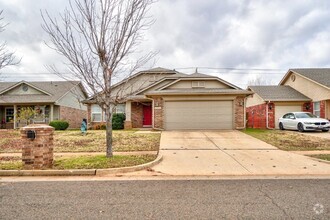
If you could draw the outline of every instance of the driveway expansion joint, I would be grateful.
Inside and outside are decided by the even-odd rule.
[[[226,154],[230,157],[236,162],[244,169],[248,172],[251,173],[253,173],[249,170],[234,157],[232,157],[234,156],[229,154],[224,150],[223,150],[209,137],[204,133],[206,132],[202,132],[202,133],[208,140],[209,141],[221,151]]]

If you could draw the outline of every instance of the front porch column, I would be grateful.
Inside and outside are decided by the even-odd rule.
[[[53,121],[54,110],[54,106],[52,103],[50,106],[50,115],[49,119],[50,121],[49,122]]]
[[[18,128],[17,127],[17,123],[16,119],[17,113],[17,105],[14,105],[14,129]]]
[[[124,125],[124,129],[130,129],[132,128],[131,113],[131,101],[127,101],[125,107],[126,119]]]

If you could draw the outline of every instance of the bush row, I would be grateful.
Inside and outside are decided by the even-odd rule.
[[[112,119],[112,128],[113,130],[117,130],[124,129],[124,122],[126,118],[125,114],[123,113],[114,113]],[[93,129],[98,130],[102,130],[106,129],[106,125],[104,124],[100,124],[102,125],[97,125],[93,127]]]
[[[124,113],[115,113],[113,114],[112,123],[112,128],[113,130],[117,130],[124,129],[124,122],[126,118]],[[59,120],[54,120],[49,123],[49,125],[55,128],[55,130],[65,130],[69,127],[69,123],[67,121]],[[106,126],[104,125],[99,125],[94,128],[96,129],[106,129]]]
[[[55,130],[65,130],[69,127],[69,123],[67,121],[59,120],[55,120],[53,121],[52,121],[48,124],[51,126],[55,128]]]

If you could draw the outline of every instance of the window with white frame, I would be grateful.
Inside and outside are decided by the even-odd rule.
[[[91,107],[91,118],[92,122],[101,122],[102,120],[102,110],[100,106],[96,104],[93,104]]]
[[[125,103],[121,103],[123,104],[116,104],[118,105],[114,108],[113,112],[114,111],[113,113],[123,113],[125,114],[126,107]],[[106,121],[107,118],[105,112],[103,112],[103,121]]]
[[[205,81],[192,81],[192,88],[205,88]]]
[[[320,102],[314,102],[313,105],[313,114],[319,117],[320,117]]]

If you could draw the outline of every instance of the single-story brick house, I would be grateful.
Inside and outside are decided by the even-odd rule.
[[[116,112],[126,113],[125,129],[148,127],[156,129],[165,130],[200,129],[243,129],[245,126],[245,101],[247,96],[254,92],[240,89],[236,86],[217,77],[198,73],[187,75],[174,70],[165,69],[161,67],[139,72],[117,84],[113,88],[113,93],[118,94],[123,91],[129,94],[123,103],[117,106]],[[84,101],[88,107],[88,122],[93,126],[104,123],[104,114],[99,106],[95,103],[94,96]]]
[[[247,126],[257,128],[278,128],[278,119],[288,112],[299,111],[305,111],[310,112],[322,118],[330,118],[330,68],[310,68],[306,69],[290,69],[288,71],[280,82],[278,86],[251,86],[247,89],[255,93],[247,99],[247,120],[248,118]]]
[[[51,121],[56,120],[65,120],[69,122],[69,128],[79,128],[81,124],[82,119],[87,117],[87,107],[80,102],[87,98],[87,94],[81,83],[77,81],[49,81],[31,82],[21,81],[19,82],[0,82],[0,128],[5,129],[15,129],[27,125],[26,121],[21,121],[17,119],[21,108],[24,107],[32,107],[39,115],[35,115],[31,123],[43,123],[47,124]]]
[[[293,111],[309,111],[309,108],[311,99],[300,93],[289,86],[281,86],[249,86],[247,89],[255,93],[247,99],[246,112],[247,110],[247,127],[256,128],[278,128],[278,119],[288,112]]]

